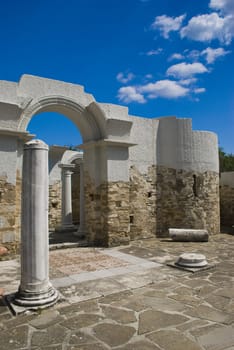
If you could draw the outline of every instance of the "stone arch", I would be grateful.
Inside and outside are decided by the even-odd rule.
[[[32,118],[36,115],[43,112],[56,112],[61,114],[70,119],[80,131],[83,138],[83,142],[96,141],[101,139],[105,137],[105,117],[104,115],[96,103],[95,101],[91,103],[92,106],[84,106],[73,99],[69,97],[65,97],[61,95],[53,95],[49,96],[45,96],[33,99],[29,103],[22,112],[19,121],[18,127],[18,131],[22,132],[26,131],[28,125]],[[91,111],[95,110],[95,114]]]

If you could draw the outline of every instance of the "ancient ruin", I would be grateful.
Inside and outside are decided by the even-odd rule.
[[[213,132],[192,130],[192,120],[173,117],[153,118],[145,118],[129,115],[128,108],[117,105],[96,102],[93,96],[85,92],[83,86],[27,75],[23,75],[18,83],[5,81],[0,81],[0,200],[1,204],[0,221],[0,239],[1,243],[19,240],[20,231],[22,171],[22,158],[24,143],[33,138],[26,129],[30,121],[38,113],[49,111],[59,112],[71,120],[80,130],[84,143],[79,146],[81,152],[66,151],[60,147],[51,147],[49,164],[50,178],[50,194],[49,215],[51,228],[59,227],[63,229],[72,228],[78,224],[77,236],[84,236],[91,245],[113,246],[127,243],[131,240],[167,235],[170,227],[177,228],[206,229],[210,235],[220,232],[219,197],[219,170],[217,137]],[[77,187],[75,197],[71,195],[71,188],[75,183]],[[58,218],[62,214],[60,222]]]

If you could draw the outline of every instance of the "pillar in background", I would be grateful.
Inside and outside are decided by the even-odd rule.
[[[18,292],[15,297],[15,303],[22,306],[35,307],[48,306],[54,304],[58,299],[58,293],[49,282],[49,252],[48,229],[48,147],[42,140],[33,140],[28,142],[24,146],[24,150],[22,182],[22,199],[21,232],[21,280]]]
[[[72,209],[72,195],[71,178],[75,165],[73,164],[59,164],[59,166],[62,170],[62,205],[61,203],[62,209],[62,218],[61,227],[58,231],[72,231],[76,229],[74,225],[73,226]]]

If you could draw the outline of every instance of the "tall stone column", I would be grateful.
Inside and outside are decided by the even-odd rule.
[[[15,297],[14,303],[28,307],[35,307],[48,306],[54,304],[58,298],[58,293],[49,282],[49,253],[48,230],[48,147],[42,140],[34,140],[27,142],[24,146],[23,170],[22,179],[22,204],[21,227],[21,280],[18,292]]]
[[[78,230],[75,234],[76,236],[80,238],[84,238],[86,233],[85,224],[85,215],[84,196],[84,170],[83,165],[81,162],[79,166],[80,170],[80,222]]]
[[[71,178],[75,165],[73,164],[60,164],[59,166],[62,170],[62,221],[60,231],[73,231],[75,230],[75,226],[73,225],[72,210],[72,195]]]

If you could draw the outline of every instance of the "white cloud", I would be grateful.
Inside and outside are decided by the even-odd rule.
[[[128,83],[129,82],[135,78],[133,77],[135,77],[133,73],[129,73],[125,74],[121,72],[117,74],[116,79],[120,82],[124,84]]]
[[[168,60],[170,61],[173,60],[180,60],[184,59],[184,56],[182,54],[178,53],[175,53],[171,55]]]
[[[188,52],[187,57],[192,60],[195,61],[197,61],[199,58],[201,53],[199,52],[201,51],[196,50],[192,50]]]
[[[141,103],[145,103],[146,101],[143,95],[136,90],[138,89],[134,86],[128,86],[124,87],[121,87],[118,92],[118,97],[121,102],[127,103],[136,102]]]
[[[189,89],[183,87],[178,83],[174,81],[168,80],[159,80],[161,81],[157,81],[154,83],[150,83],[139,87],[139,91],[143,93],[146,93],[150,99],[161,97],[164,98],[173,99],[185,96],[189,93]]]
[[[210,47],[207,48],[201,52],[201,55],[204,55],[208,64],[214,63],[217,58],[220,57],[227,55],[230,51],[225,50],[222,48],[213,49]]]
[[[166,75],[172,76],[176,78],[180,78],[182,79],[191,77],[196,74],[201,74],[209,71],[207,69],[203,64],[196,62],[191,64],[189,63],[181,62],[183,63],[176,64],[168,68],[166,73],[168,74]]]
[[[187,79],[183,79],[179,81],[180,85],[187,86],[191,85],[195,83],[196,83],[197,79],[198,78],[191,78]]]
[[[232,38],[234,35],[234,31],[233,20],[232,16],[221,17],[216,13],[212,13],[210,14],[206,14],[193,17],[189,21],[187,26],[183,27],[180,32],[182,38],[186,37],[195,41],[208,42],[215,39],[219,40],[222,43],[227,45],[231,43]]]
[[[195,94],[200,94],[205,92],[207,90],[204,88],[197,88],[193,90]]]
[[[147,56],[153,56],[158,55],[164,50],[161,48],[156,49],[154,51],[154,49],[147,52],[146,53]]]
[[[185,14],[177,17],[170,17],[166,15],[157,16],[151,26],[152,29],[154,30],[159,29],[161,33],[161,34],[166,40],[169,36],[169,33],[172,31],[176,31],[180,30],[183,21],[186,15]]]
[[[219,10],[224,14],[234,14],[234,1],[232,0],[211,0],[209,6],[211,8],[215,10]]]

